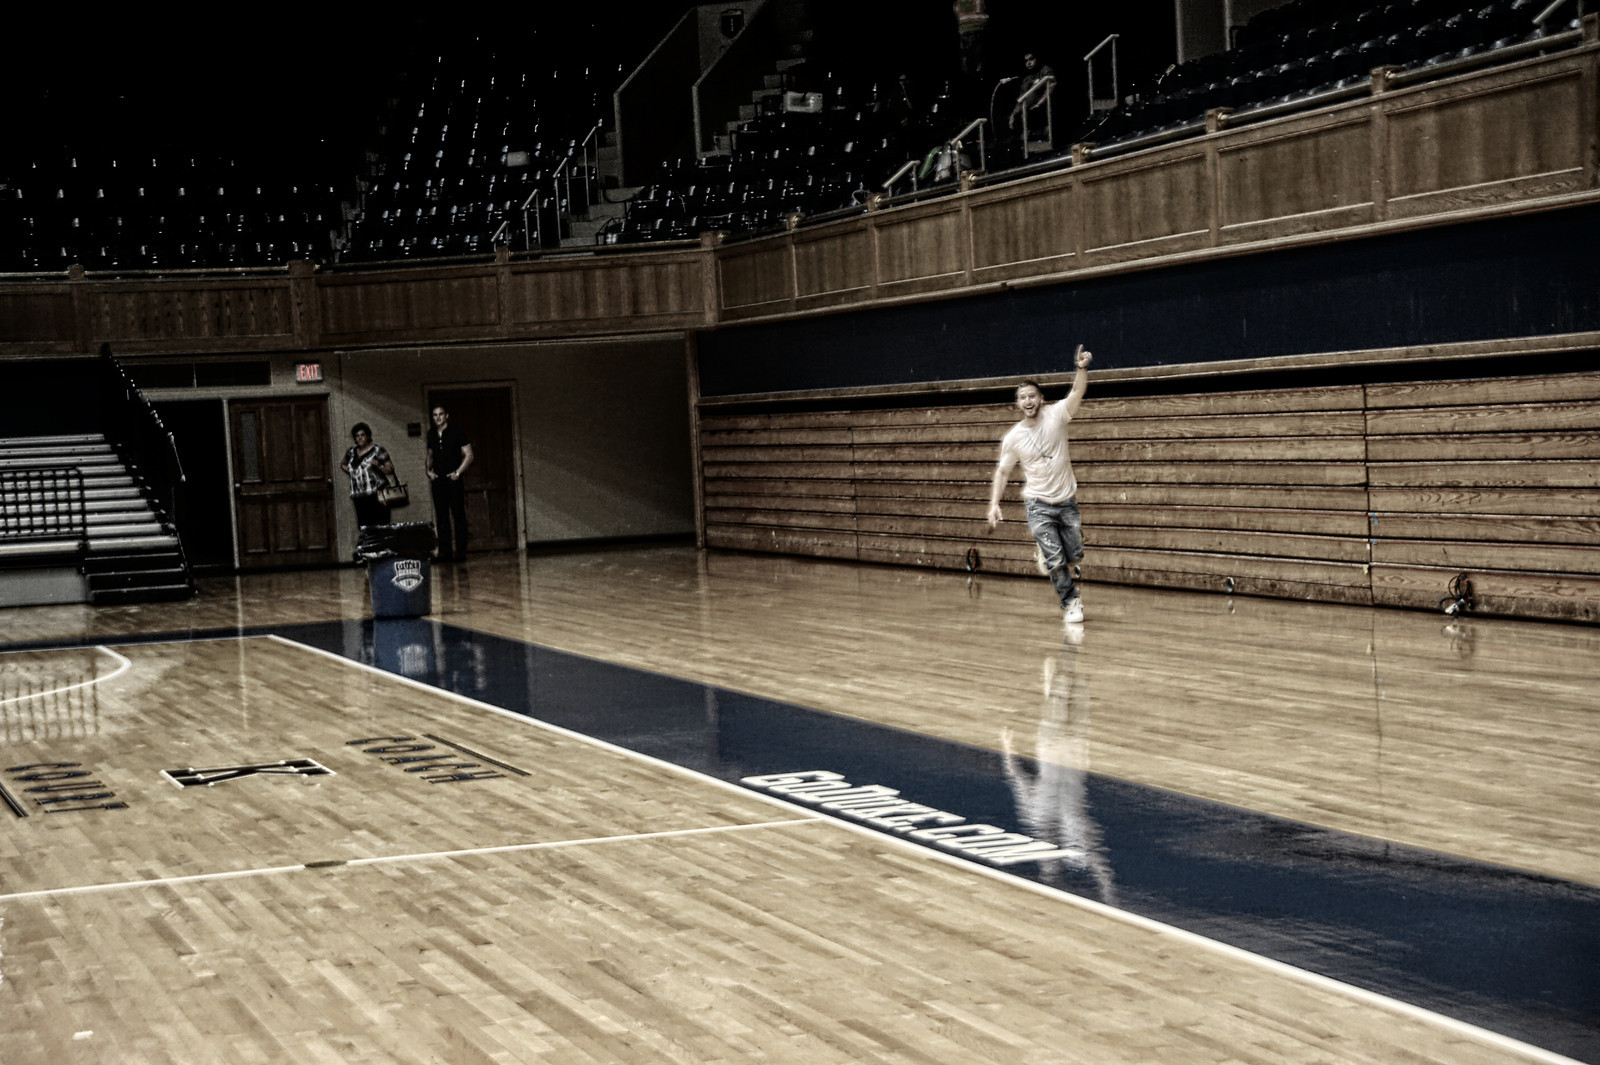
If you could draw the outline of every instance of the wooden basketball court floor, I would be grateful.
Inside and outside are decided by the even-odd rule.
[[[0,1053],[4,1065],[77,1062],[1488,1062],[1600,1060],[1595,898],[1600,898],[1600,632],[1582,627],[1100,586],[1086,588],[1087,624],[1064,631],[1046,582],[654,547],[482,558],[435,572],[433,620],[373,625],[359,569],[282,573],[208,581],[188,604],[0,611]],[[890,831],[805,797],[807,785],[845,783],[925,812]],[[913,833],[982,818],[1056,857],[1010,861]],[[1485,991],[1455,970],[1510,971],[1537,988]],[[1526,922],[1493,923],[1524,894],[1536,897]],[[1308,911],[1281,898],[1310,871]],[[1440,879],[1472,897],[1458,908],[1435,897]]]

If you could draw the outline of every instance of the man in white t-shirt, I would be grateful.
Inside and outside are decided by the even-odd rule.
[[[988,523],[992,530],[1002,519],[1000,503],[1012,466],[1021,463],[1025,481],[1023,491],[1027,520],[1039,548],[1043,564],[1059,596],[1066,623],[1075,624],[1083,621],[1083,611],[1072,573],[1072,566],[1083,558],[1081,522],[1075,495],[1077,485],[1069,460],[1067,424],[1076,413],[1086,391],[1087,371],[1093,356],[1079,344],[1075,357],[1076,373],[1068,397],[1055,404],[1045,404],[1038,384],[1027,380],[1016,389],[1016,406],[1024,417],[1003,436],[988,509]]]

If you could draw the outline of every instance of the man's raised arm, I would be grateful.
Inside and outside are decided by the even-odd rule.
[[[1066,412],[1069,418],[1074,417],[1082,401],[1087,385],[1087,368],[1092,360],[1092,354],[1079,343],[1075,355],[1076,372],[1071,390],[1065,400]]]

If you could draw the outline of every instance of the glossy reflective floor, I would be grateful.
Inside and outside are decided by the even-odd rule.
[[[1600,1059],[1595,825],[1600,632],[1573,627],[1094,587],[1082,630],[1063,631],[1044,583],[663,549],[481,559],[437,573],[435,620],[367,622],[365,578],[353,569],[220,582],[179,607],[6,611],[8,689],[0,692],[5,766],[77,761],[97,774],[44,785],[0,777],[29,817],[12,820],[0,909],[0,1010],[1,1059],[194,1060],[115,1000],[123,976],[100,981],[58,967],[77,926],[41,916],[67,905],[145,906],[144,932],[172,917],[156,900],[179,876],[236,900],[188,903],[226,915],[214,943],[112,936],[133,973],[187,963],[162,983],[174,1010],[253,1016],[227,1047],[277,1046],[349,1060],[431,1060],[423,1047],[466,1043],[487,1060],[1324,1061]],[[275,920],[277,961],[236,960],[262,933],[234,903],[272,880],[426,942],[430,919],[473,924],[449,1004],[377,981],[286,1031],[258,999],[300,965],[317,970],[315,936]],[[169,778],[151,792],[150,746],[179,769],[311,759],[331,774],[214,780],[197,814]],[[541,1009],[551,981],[600,1012],[566,1031]],[[385,1044],[370,1024],[404,1011],[416,1048]],[[401,909],[369,879],[380,867],[420,892]],[[66,1008],[87,1012],[56,1030],[54,1052],[32,1027]],[[218,975],[214,955],[254,973],[254,995]],[[179,632],[216,639],[126,644],[128,635]],[[601,873],[591,841],[633,853]],[[550,921],[506,922],[533,900]]]

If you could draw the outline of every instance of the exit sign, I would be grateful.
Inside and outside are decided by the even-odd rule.
[[[296,380],[300,382],[319,382],[323,381],[322,368],[320,362],[296,363]]]

